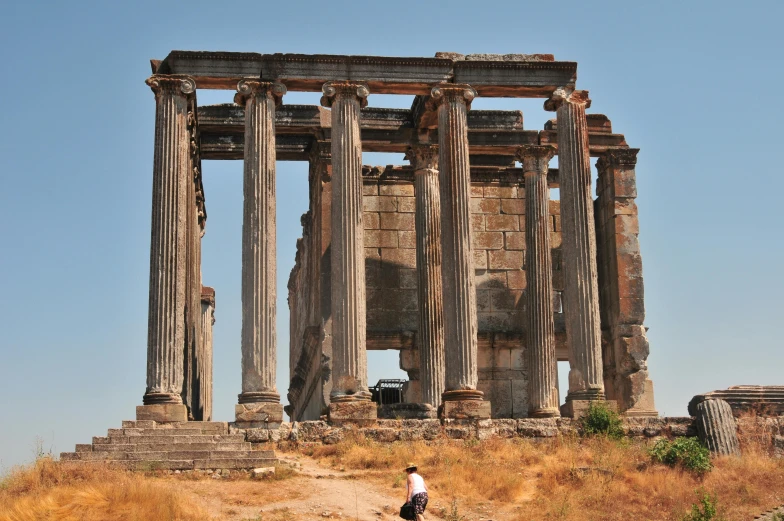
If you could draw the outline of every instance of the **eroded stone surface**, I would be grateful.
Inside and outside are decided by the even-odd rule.
[[[329,420],[333,423],[348,423],[365,424],[374,422],[377,417],[377,404],[370,401],[349,401],[347,402],[334,402],[329,405]]]
[[[188,420],[187,413],[187,407],[183,404],[153,404],[149,405],[136,406],[136,419],[141,421],[170,422],[184,422]]]
[[[489,419],[491,416],[491,402],[484,400],[451,400],[443,402],[443,417],[450,419]]]
[[[740,385],[730,387],[725,390],[718,390],[694,396],[688,406],[689,415],[696,415],[698,403],[711,399],[720,399],[726,401],[730,406],[734,416],[739,417],[745,414],[753,414],[763,416],[779,416],[784,415],[784,386],[770,386]]]

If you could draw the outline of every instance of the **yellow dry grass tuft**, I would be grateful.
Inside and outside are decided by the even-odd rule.
[[[190,497],[167,484],[153,481],[141,475],[110,469],[103,465],[86,465],[67,462],[57,462],[47,458],[40,458],[31,466],[14,468],[0,483],[0,521],[103,521],[109,519],[121,521],[191,521],[211,519]]]

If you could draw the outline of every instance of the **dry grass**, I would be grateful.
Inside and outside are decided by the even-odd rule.
[[[563,520],[680,520],[703,492],[718,498],[720,512],[727,520],[744,520],[784,502],[784,460],[773,459],[769,452],[770,433],[747,421],[740,426],[743,458],[717,458],[713,470],[702,477],[651,462],[646,442],[561,438],[540,444],[524,439],[475,441],[443,440],[385,444],[373,442],[357,435],[339,444],[298,449],[330,466],[348,471],[342,476],[372,483],[368,490],[389,497],[401,498],[406,479],[402,468],[407,461],[416,461],[431,490],[431,512],[440,513],[444,521],[473,520],[482,517],[498,521]],[[309,477],[280,466],[274,479],[254,480],[238,475],[218,480],[192,474],[171,475],[159,473],[133,474],[98,465],[85,466],[43,458],[28,467],[17,468],[0,480],[0,521],[96,521],[100,520],[147,521],[226,519],[253,519],[264,506],[263,521],[306,519],[297,511],[308,502],[319,502]]]
[[[446,441],[380,444],[357,437],[335,445],[311,448],[308,453],[337,467],[352,470],[366,469],[382,484],[390,488],[405,486],[402,468],[405,462],[416,461],[431,490],[431,498],[444,505],[456,499],[463,509],[475,510],[483,504],[502,519],[619,520],[637,519],[654,520],[679,520],[698,498],[697,493],[702,490],[718,497],[720,511],[729,520],[748,519],[767,509],[784,503],[784,461],[771,458],[764,446],[758,443],[759,433],[743,437],[744,454],[743,458],[719,458],[714,460],[714,469],[702,478],[691,473],[653,463],[648,453],[649,445],[643,442],[616,442],[600,438],[586,440],[565,438],[536,444],[526,440],[489,440],[481,442]]]
[[[102,521],[110,519],[120,521],[200,521],[210,518],[189,495],[182,493],[169,484],[150,480],[141,475],[110,469],[102,465],[85,466],[67,462],[56,462],[48,458],[40,458],[33,465],[13,469],[0,482],[0,521]]]

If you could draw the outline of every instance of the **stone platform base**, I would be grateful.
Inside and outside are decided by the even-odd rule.
[[[489,419],[491,416],[491,402],[484,400],[454,400],[452,401],[444,401],[440,410],[441,417],[447,419]]]
[[[568,400],[560,408],[562,418],[563,417],[578,419],[586,414],[592,403],[603,403],[609,409],[617,412],[618,408],[616,402],[611,400]]]
[[[429,404],[421,403],[397,403],[399,404],[378,405],[378,417],[381,419],[432,419],[437,418],[437,410]]]
[[[380,419],[360,425],[350,423],[338,424],[325,421],[306,421],[281,424],[280,429],[239,429],[233,424],[229,425],[230,433],[245,435],[247,441],[254,443],[280,443],[333,444],[357,435],[379,442],[403,442],[419,440],[514,438],[549,439],[560,436],[579,437],[578,422],[568,418],[523,418],[519,419],[424,419],[392,420]],[[697,436],[693,417],[677,418],[622,418],[625,435],[631,438],[643,438]],[[781,420],[781,431],[784,435],[784,419]]]
[[[246,440],[245,434],[230,433],[228,422],[169,422],[161,424],[151,420],[124,421],[121,429],[109,429],[107,437],[94,437],[91,444],[77,444],[75,452],[61,453],[61,460],[88,463],[102,462],[118,468],[146,471],[159,470],[242,470],[273,466],[277,461],[273,450],[255,450],[253,445]]]
[[[136,417],[137,421],[152,421],[160,423],[175,422],[185,422],[188,420],[187,413],[187,407],[183,404],[153,404],[149,405],[136,406]]]
[[[377,403],[370,401],[348,401],[346,402],[334,402],[329,404],[329,421],[336,424],[350,423],[358,425],[364,425],[371,424],[377,420]]]
[[[279,427],[283,420],[283,405],[279,403],[259,402],[257,403],[244,403],[235,405],[235,413],[236,423],[240,426],[247,428],[261,427],[274,428]]]

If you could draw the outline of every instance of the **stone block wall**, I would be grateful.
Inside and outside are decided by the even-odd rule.
[[[417,303],[417,291],[414,188],[412,181],[382,181],[377,178],[366,178],[363,187],[363,221],[365,229],[367,306],[367,331],[416,331],[418,326]]]
[[[521,179],[478,180],[472,183],[471,215],[475,258],[479,336],[479,388],[492,403],[492,416],[498,418],[526,417],[528,404],[526,391],[527,377],[523,339],[525,324],[525,195]],[[368,349],[401,349],[400,368],[407,372],[410,380],[405,389],[405,401],[417,401],[421,395],[418,383],[418,354],[414,334],[418,328],[414,186],[409,174],[397,167],[367,169],[363,185],[363,197],[366,257]],[[556,299],[556,329],[561,359],[567,359],[560,302],[563,278],[560,274],[560,206],[558,201],[551,201],[553,259]],[[408,342],[408,335],[414,336],[413,346]]]
[[[525,196],[521,171],[519,175],[479,176],[472,184],[471,215],[476,274],[478,327],[479,388],[492,403],[492,416],[498,418],[519,418],[527,415],[527,371],[524,347],[526,282],[525,259]],[[400,351],[400,368],[407,372],[410,381],[403,390],[406,402],[421,401],[416,333],[418,327],[415,216],[413,173],[406,167],[366,168],[363,183],[367,300],[367,349],[394,349]],[[296,263],[289,280],[289,305],[291,313],[290,380],[288,397],[295,420],[316,419],[323,412],[331,389],[330,370],[331,356],[330,265],[329,261],[331,184],[329,164],[315,163],[311,165],[310,211],[302,218],[303,234],[297,245]],[[562,291],[560,205],[558,200],[550,202],[555,310],[556,351],[559,360],[567,360],[560,295]]]

